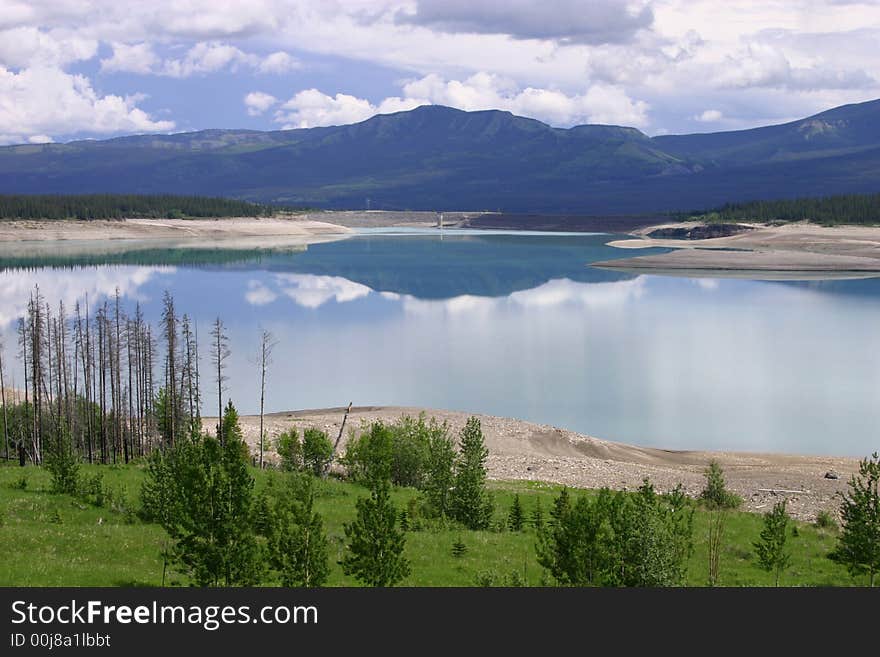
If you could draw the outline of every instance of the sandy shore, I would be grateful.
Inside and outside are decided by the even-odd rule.
[[[641,229],[633,232],[633,239],[611,241],[609,245],[624,249],[637,249],[660,247],[676,249],[666,254],[643,256],[593,263],[597,267],[656,273],[699,273],[717,275],[749,276],[755,278],[811,278],[880,276],[880,227],[848,226],[827,227],[804,223],[769,226],[750,224],[755,229],[725,237],[689,240],[652,238],[647,234],[659,228],[694,227],[698,223],[678,223]]]
[[[838,493],[846,490],[849,477],[858,470],[858,460],[853,458],[728,452],[680,451],[646,448],[612,442],[555,427],[507,418],[476,414],[480,418],[489,451],[488,467],[490,478],[498,480],[533,480],[587,488],[636,489],[647,476],[659,490],[668,491],[680,482],[690,495],[697,496],[705,483],[703,473],[710,460],[716,459],[724,469],[729,487],[744,498],[744,509],[756,512],[766,511],[783,496],[789,498],[789,512],[794,516],[810,522],[821,509],[835,513],[839,504]],[[314,426],[326,431],[334,441],[344,415],[344,408],[272,413],[265,417],[266,431],[271,440],[287,428]],[[396,407],[355,407],[345,427],[359,430],[362,422],[392,421],[404,414],[416,416],[423,410],[427,416],[447,422],[456,435],[471,414],[451,411]],[[259,416],[243,416],[241,420],[246,439],[255,453],[258,448]],[[204,427],[216,426],[216,418],[204,418]],[[840,479],[826,479],[825,474],[830,471],[837,473]],[[274,451],[268,458],[275,459]]]
[[[283,248],[342,238],[352,233],[350,228],[301,216],[260,218],[245,217],[237,218],[177,220],[128,219],[117,221],[96,220],[92,221],[0,221],[0,249],[9,254],[12,244],[29,252],[38,252],[42,248],[56,249],[56,245],[44,246],[50,242],[69,242],[71,247],[94,253],[97,244],[103,249],[111,248],[114,241],[125,242],[126,249],[132,247],[134,242],[141,248]]]

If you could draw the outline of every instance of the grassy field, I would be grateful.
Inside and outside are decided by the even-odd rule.
[[[160,526],[142,522],[136,515],[144,469],[138,466],[83,466],[82,473],[86,479],[102,472],[105,486],[113,492],[100,506],[64,495],[51,494],[48,472],[32,467],[0,466],[0,579],[1,586],[161,586],[164,564],[161,552],[168,538]],[[535,531],[530,526],[524,532],[470,530],[436,528],[408,531],[406,553],[413,569],[404,586],[474,586],[479,579],[490,579],[497,585],[504,585],[516,574],[531,587],[542,584],[542,570],[535,559]],[[826,558],[836,541],[836,532],[797,522],[789,540],[793,556],[792,566],[782,575],[782,586],[834,586],[867,585],[867,578],[852,579],[844,568]],[[752,545],[761,531],[762,519],[759,515],[731,512],[727,524],[721,566],[721,584],[728,586],[772,586],[774,578],[757,566]],[[332,545],[330,585],[357,585],[338,565],[343,549],[343,523],[354,519],[356,498],[367,493],[363,487],[330,479],[319,483],[318,506]],[[560,487],[536,482],[492,482],[498,526],[503,523],[515,493],[519,494],[528,519],[539,498],[546,518]],[[703,586],[707,578],[707,515],[699,510],[695,523],[695,552],[689,566],[688,585]],[[419,494],[413,489],[396,489],[393,498],[400,509]],[[165,574],[165,585],[188,585],[187,578],[169,569]],[[268,477],[285,475],[254,471],[258,489],[265,485]],[[468,548],[463,556],[453,557],[451,546],[460,539]]]

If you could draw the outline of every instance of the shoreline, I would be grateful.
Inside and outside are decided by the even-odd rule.
[[[39,251],[42,244],[49,242],[68,242],[72,245],[95,248],[87,242],[98,242],[102,249],[111,248],[115,242],[130,248],[277,248],[342,238],[353,233],[351,229],[343,226],[302,217],[282,218],[231,217],[210,219],[133,219],[111,220],[52,220],[0,221],[0,249],[13,245]]]
[[[491,480],[527,480],[585,488],[637,489],[644,477],[649,477],[657,489],[666,492],[680,482],[690,496],[697,496],[704,485],[704,472],[710,460],[717,460],[724,470],[728,487],[743,498],[743,511],[766,512],[781,495],[788,497],[790,515],[811,522],[822,509],[836,515],[840,492],[847,490],[850,476],[857,472],[859,459],[852,457],[695,450],[671,450],[638,446],[610,441],[548,425],[484,414],[399,406],[352,407],[340,445],[344,447],[349,429],[360,430],[361,422],[393,421],[405,414],[415,417],[422,411],[426,417],[448,422],[452,434],[456,435],[470,415],[480,418],[489,452],[487,467]],[[277,458],[270,444],[278,434],[292,426],[303,427],[313,426],[325,431],[335,442],[345,411],[344,407],[269,413],[263,417],[268,438],[266,452],[271,460]],[[254,454],[258,453],[259,415],[242,415],[240,421],[245,438]],[[207,428],[216,424],[216,418],[204,417],[203,423]],[[838,479],[825,479],[826,472],[837,472]]]
[[[828,227],[805,223],[798,223],[770,226],[759,224],[741,224],[750,228],[730,236],[688,240],[650,237],[651,231],[663,228],[693,228],[706,225],[699,222],[683,222],[658,225],[633,231],[631,239],[610,241],[607,245],[621,249],[667,248],[673,251],[662,254],[623,258],[592,263],[594,267],[638,273],[724,277],[744,277],[767,280],[811,280],[833,278],[868,278],[880,276],[880,227],[866,226],[838,226]]]

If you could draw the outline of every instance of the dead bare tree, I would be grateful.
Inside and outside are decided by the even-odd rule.
[[[272,361],[272,353],[277,343],[274,338],[271,332],[263,330],[261,334],[260,349],[259,357],[261,376],[260,399],[259,452],[259,466],[261,470],[264,466],[264,411],[266,387],[268,369]]]
[[[0,339],[0,402],[2,402],[3,412],[3,420],[4,432],[3,436],[4,442],[4,457],[7,462],[9,459],[9,444],[8,419],[5,390],[4,367],[4,359],[3,357],[5,346],[1,336]]]
[[[216,371],[216,378],[218,398],[218,414],[217,435],[222,445],[223,441],[222,415],[223,413],[222,396],[225,383],[227,379],[225,375],[225,365],[226,361],[231,354],[228,344],[228,337],[226,333],[225,327],[221,319],[218,316],[215,321],[211,332],[212,340],[212,362]]]

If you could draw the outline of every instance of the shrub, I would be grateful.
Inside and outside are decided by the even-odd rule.
[[[26,474],[22,474],[13,482],[12,487],[19,490],[26,490],[28,485],[28,478]]]
[[[708,509],[737,509],[742,503],[742,499],[737,495],[727,489],[725,480],[723,475],[723,471],[718,462],[713,460],[705,472],[706,484],[700,495],[700,499]]]
[[[279,456],[282,470],[290,472],[297,472],[303,470],[303,447],[296,427],[292,427],[279,435],[276,442],[276,450]]]
[[[333,444],[325,432],[311,427],[304,430],[302,448],[303,467],[314,475],[319,476],[323,475],[333,456]]]
[[[393,460],[392,433],[388,426],[381,422],[376,422],[362,429],[360,436],[356,437],[351,437],[346,447],[345,455],[339,460],[346,468],[349,478],[365,485],[370,485],[377,481],[390,481]]]
[[[820,510],[817,515],[814,524],[817,528],[835,531],[838,529],[838,524],[836,519],[832,514],[825,510]]]
[[[79,472],[80,459],[79,454],[73,446],[67,432],[61,432],[48,440],[44,461],[46,469],[50,472],[53,492],[76,495],[80,489]]]
[[[576,586],[601,585],[626,586],[674,586],[684,583],[687,564],[693,550],[693,508],[679,488],[670,495],[658,495],[647,479],[636,495],[602,489],[597,496],[583,495],[573,504],[566,489],[558,495],[551,513],[551,520],[538,534],[538,561],[559,584]]]
[[[832,554],[832,558],[845,565],[852,576],[868,573],[870,587],[875,586],[876,576],[880,569],[880,491],[877,486],[880,482],[880,455],[875,452],[872,457],[861,460],[858,475],[851,478],[848,493],[842,493],[841,512],[842,524],[837,546]]]

